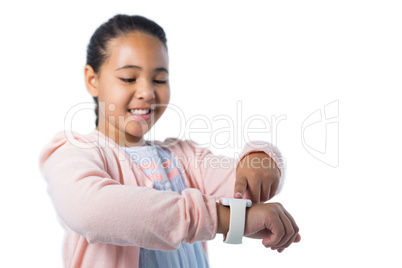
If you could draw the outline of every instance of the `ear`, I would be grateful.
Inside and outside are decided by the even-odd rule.
[[[85,82],[87,90],[93,97],[98,97],[99,94],[98,89],[98,78],[92,67],[90,65],[86,65],[84,70]]]

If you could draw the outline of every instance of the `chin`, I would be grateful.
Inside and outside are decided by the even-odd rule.
[[[137,137],[138,139],[142,138],[145,134],[149,132],[149,129],[142,129],[141,127],[137,127],[135,128],[127,128],[125,132],[130,135],[134,137]]]

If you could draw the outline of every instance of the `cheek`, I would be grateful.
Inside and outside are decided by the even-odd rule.
[[[130,99],[130,95],[126,94],[129,92],[123,87],[115,83],[106,83],[102,88],[101,92],[102,96],[101,96],[104,103],[104,105],[108,114],[115,114],[120,113],[123,111],[125,111],[124,107],[126,107]]]
[[[159,94],[159,102],[162,104],[168,104],[170,100],[170,88],[168,88],[164,90]]]
[[[164,113],[169,103],[170,99],[170,90],[166,90],[159,92],[159,94],[157,96],[157,101],[159,109],[158,118]]]
[[[170,99],[170,88],[167,93],[167,101],[165,102],[169,103]]]

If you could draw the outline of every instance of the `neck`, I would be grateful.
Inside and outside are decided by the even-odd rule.
[[[144,141],[143,136],[133,136],[127,133],[120,130],[120,129],[110,125],[109,121],[107,123],[99,121],[99,125],[95,129],[102,133],[106,136],[111,139],[115,142],[120,146],[125,147],[134,147],[147,145],[145,139]]]

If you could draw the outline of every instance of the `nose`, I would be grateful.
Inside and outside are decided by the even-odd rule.
[[[135,92],[135,96],[140,99],[147,101],[154,99],[155,97],[154,89],[152,84],[148,82],[144,82],[140,84],[138,84],[138,85]]]

